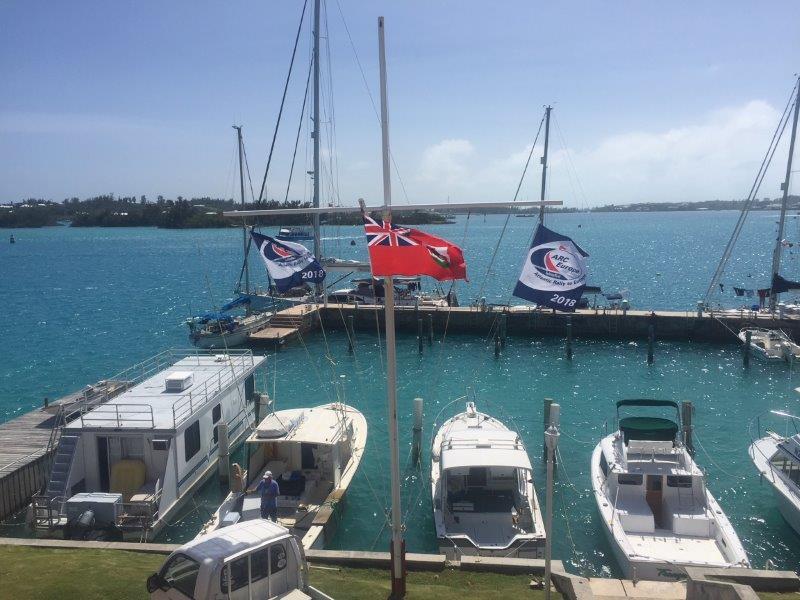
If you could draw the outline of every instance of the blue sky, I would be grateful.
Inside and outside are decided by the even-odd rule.
[[[339,13],[341,8],[373,95],[377,98],[377,17],[384,14],[387,24],[392,150],[410,202],[510,200],[546,103],[554,104],[550,197],[574,206],[650,201],[732,198],[745,196],[800,66],[800,2],[597,2],[577,3],[438,1],[403,2],[326,0],[331,76],[336,145],[325,152],[325,198],[380,200],[380,130]],[[242,124],[255,188],[260,184],[302,2],[51,2],[7,0],[0,5],[0,202],[35,196],[54,199],[113,192],[119,195],[233,195],[234,122]],[[268,188],[270,198],[284,196],[308,62],[310,29],[306,21]],[[307,136],[303,132],[291,198],[308,198]],[[777,196],[785,149],[762,190],[761,196]],[[538,197],[538,165],[522,190],[523,199]],[[395,202],[407,201],[395,176]]]

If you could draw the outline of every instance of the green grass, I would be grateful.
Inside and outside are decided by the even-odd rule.
[[[110,598],[114,600],[145,599],[149,597],[145,588],[145,580],[163,564],[166,556],[114,550],[91,550],[45,549],[28,547],[0,546],[0,598],[29,599],[79,599]],[[489,600],[494,599],[526,598],[541,600],[543,592],[529,590],[530,577],[446,570],[439,573],[411,572],[408,577],[407,598],[411,600],[426,598],[438,600],[463,600],[464,596]],[[390,589],[388,572],[376,569],[328,568],[310,568],[311,584],[338,600],[369,600],[386,598]]]

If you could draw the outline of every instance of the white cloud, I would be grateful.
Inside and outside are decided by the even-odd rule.
[[[739,106],[719,109],[704,115],[695,124],[678,126],[659,131],[632,131],[606,137],[584,148],[563,149],[557,136],[551,136],[551,148],[548,198],[564,201],[566,205],[584,206],[581,189],[585,190],[585,202],[590,206],[611,203],[619,204],[648,201],[690,201],[738,198],[746,196],[779,118],[779,112],[767,102],[755,100]],[[421,195],[450,194],[466,201],[511,199],[530,150],[530,145],[504,156],[486,156],[467,139],[448,139],[423,150],[418,180]],[[535,199],[538,195],[541,148],[536,147],[520,198]],[[775,167],[785,160],[785,149],[776,153],[772,169],[760,192],[761,196],[775,196],[781,169]]]

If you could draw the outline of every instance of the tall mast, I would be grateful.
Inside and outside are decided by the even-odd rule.
[[[548,105],[546,108],[545,125],[544,151],[541,160],[542,168],[540,201],[541,199],[539,214],[539,220],[540,224],[544,224],[544,204],[546,189],[547,165],[549,142],[550,112],[551,114],[552,107]]]
[[[779,275],[782,249],[782,244],[790,183],[794,150],[798,121],[798,114],[800,111],[800,77],[799,75],[795,88],[795,94],[793,122],[788,155],[785,179],[781,186],[782,194],[781,211],[779,221],[776,243],[773,254],[772,269],[771,288],[774,289],[775,276]],[[774,312],[777,302],[776,294],[773,291],[770,295],[770,311]]]
[[[320,208],[320,87],[320,63],[319,59],[320,29],[320,0],[314,0],[313,62],[313,130],[312,134],[313,140],[313,208]],[[320,215],[316,212],[313,216],[314,244],[314,255],[321,260],[320,233]],[[321,286],[317,283],[317,293],[321,291]]]
[[[242,210],[245,210],[244,174],[243,170],[243,146],[242,127],[234,125],[233,127],[237,132],[239,166],[240,184],[240,194]],[[245,220],[243,220],[243,256],[244,264],[243,268],[245,283],[245,291],[248,296],[250,292],[249,285],[248,243],[248,234]]]
[[[389,276],[384,279],[385,297],[385,320],[387,359],[387,403],[391,474],[391,598],[398,599],[405,597],[404,547],[401,516],[400,477],[397,409],[394,295],[393,278]],[[383,17],[378,18],[379,46],[382,147],[383,190],[384,198],[384,220],[391,223],[391,180],[390,176],[387,83],[385,52],[384,25]]]

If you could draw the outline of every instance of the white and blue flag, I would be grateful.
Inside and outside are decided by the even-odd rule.
[[[535,233],[532,245],[528,252],[520,277],[513,292],[514,296],[525,299],[545,307],[568,312],[574,312],[586,284],[587,274],[586,258],[590,256],[569,238],[557,233],[539,224]]]
[[[313,284],[320,283],[324,280],[326,273],[312,253],[307,248],[300,244],[292,242],[282,241],[251,231],[252,240],[265,263],[268,272],[280,293],[305,284]]]

